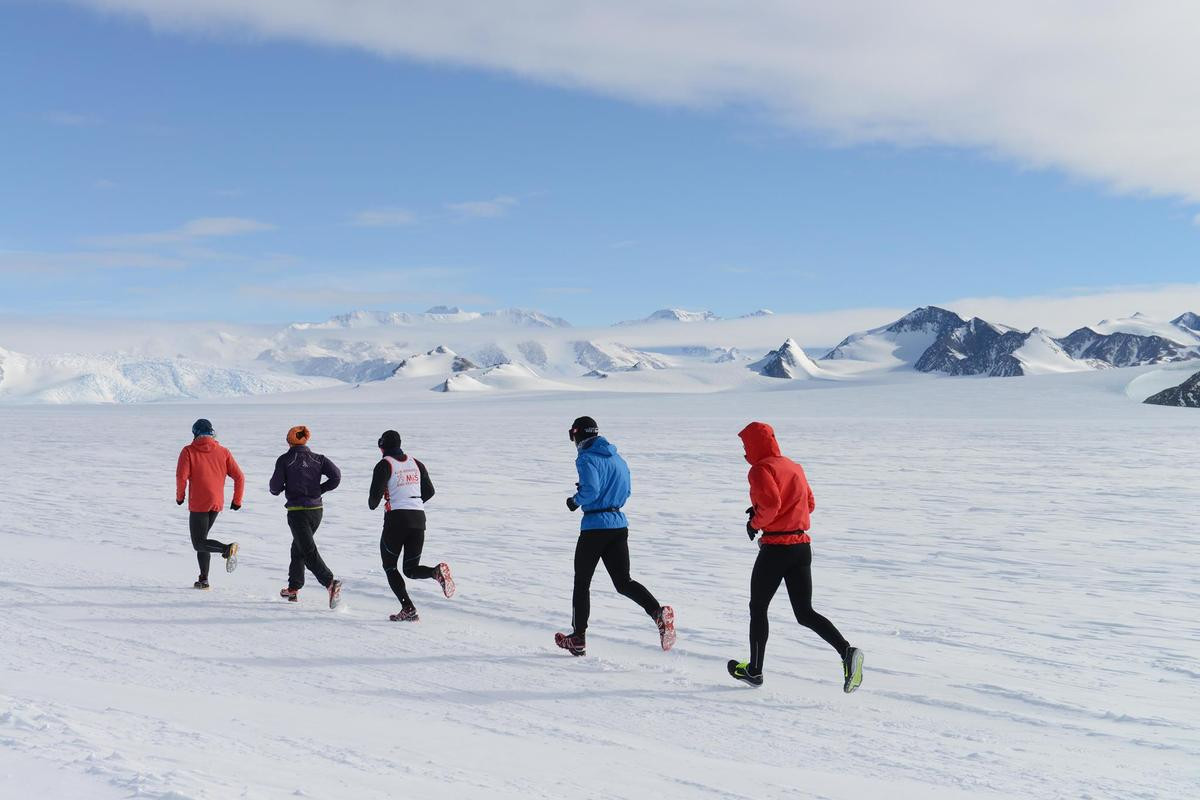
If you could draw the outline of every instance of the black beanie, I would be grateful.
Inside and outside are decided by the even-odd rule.
[[[589,416],[581,416],[574,421],[569,432],[570,439],[574,442],[581,442],[599,435],[599,431],[598,426],[595,420]]]
[[[382,450],[386,452],[400,449],[402,444],[401,436],[396,430],[388,430],[382,434],[378,441],[378,445]]]

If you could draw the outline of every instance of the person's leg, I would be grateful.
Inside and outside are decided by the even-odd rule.
[[[300,546],[300,540],[304,535],[304,523],[296,511],[287,511],[287,522],[292,534],[292,541],[289,554],[290,558],[288,572],[288,588],[297,591],[303,587],[305,583],[304,556]]]
[[[628,546],[628,531],[614,535],[600,555],[617,592],[633,600],[652,618],[656,617],[661,607],[652,594],[642,585],[630,577],[630,558]]]
[[[294,545],[301,559],[300,571],[300,581],[303,582],[303,571],[306,567],[323,587],[328,587],[334,578],[332,572],[324,562],[315,543],[315,533],[320,524],[323,513],[322,509],[307,509],[288,512],[289,524],[292,528]]]
[[[208,538],[208,534],[219,512],[210,512],[189,512],[189,530],[193,547],[196,552],[200,573],[200,578],[205,581],[209,575],[210,559],[210,553],[224,553],[227,545]]]
[[[404,580],[398,567],[398,562],[403,546],[402,530],[389,525],[385,515],[385,523],[380,542],[381,559],[390,587],[403,606],[408,606],[412,605]]]
[[[590,615],[590,584],[604,548],[608,541],[607,534],[592,532],[582,532],[578,539],[574,557],[574,578],[572,608],[572,633],[581,635],[586,632]]]
[[[814,631],[843,657],[850,645],[834,625],[826,618],[814,610],[811,603],[812,595],[811,565],[812,559],[811,546],[807,544],[791,545],[796,550],[797,556],[790,565],[785,577],[787,589],[794,613],[798,622]]]
[[[402,567],[403,575],[411,579],[433,579],[437,573],[436,568],[421,565],[420,560],[422,555],[425,531],[420,529],[409,529],[404,536]]]
[[[762,545],[752,571],[750,590],[750,625],[749,634],[751,653],[747,671],[752,675],[761,675],[765,653],[765,647],[769,634],[768,611],[770,603],[783,578],[783,571],[780,562],[787,555],[783,546]]]

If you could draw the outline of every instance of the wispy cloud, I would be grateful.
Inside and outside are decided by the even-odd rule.
[[[501,195],[487,200],[466,201],[446,204],[447,209],[463,217],[478,218],[497,218],[505,215],[513,208],[517,206],[519,202],[517,198],[509,195]]]
[[[1097,3],[1093,0],[1017,0],[987,4],[921,0],[852,0],[844,4],[747,0],[736,3],[693,3],[614,0],[601,4],[524,0],[496,3],[449,0],[437,3],[399,3],[394,0],[357,0],[348,13],[346,0],[173,0],[74,0],[107,11],[122,11],[163,29],[218,32],[240,39],[255,35],[357,48],[381,55],[491,69],[556,86],[580,88],[637,101],[692,108],[732,107],[759,110],[790,129],[820,132],[832,142],[948,145],[1006,158],[1022,166],[1051,167],[1125,191],[1180,195],[1200,202],[1200,161],[1194,157],[1200,113],[1191,76],[1200,71],[1200,50],[1195,43],[1200,7],[1193,3]]]
[[[142,252],[98,251],[50,252],[24,251],[0,251],[0,273],[47,273],[102,270],[135,269],[181,269],[187,266],[183,259]]]
[[[415,224],[418,220],[417,215],[407,209],[396,207],[382,207],[378,208],[361,210],[351,217],[349,224],[358,227],[366,227],[389,228],[409,226]]]
[[[176,228],[154,232],[110,235],[88,238],[87,242],[93,245],[103,247],[141,247],[185,244],[212,238],[227,237],[274,230],[274,225],[253,219],[234,217],[205,217],[191,220]]]

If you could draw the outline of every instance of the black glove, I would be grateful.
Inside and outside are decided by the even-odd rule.
[[[237,511],[241,509],[241,505],[236,503],[231,503],[230,509],[234,511]]]
[[[577,510],[580,506],[575,500],[574,496],[566,498],[566,504],[569,510],[573,512]]]
[[[753,527],[751,519],[752,520],[754,513],[754,508],[750,507],[746,511],[750,518],[747,520],[746,527],[746,533],[752,542],[759,531]]]
[[[184,505],[182,504],[186,501],[185,500],[181,498],[182,499],[177,499],[177,505]]]

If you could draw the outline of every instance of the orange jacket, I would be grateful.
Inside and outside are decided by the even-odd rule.
[[[738,434],[744,445],[746,461],[752,465],[749,473],[750,495],[754,513],[750,520],[752,527],[763,531],[763,542],[767,544],[797,544],[811,541],[805,532],[811,525],[810,514],[815,508],[815,499],[804,472],[800,465],[782,455],[771,425],[759,422],[752,422]],[[772,536],[779,533],[792,534],[786,537]]]
[[[226,476],[234,479],[234,491],[233,504],[242,505],[245,479],[242,471],[228,449],[221,445],[213,437],[201,436],[182,449],[177,463],[176,478],[177,489],[176,500],[181,502],[185,496],[185,491],[190,484],[188,495],[188,510],[194,512],[221,511],[224,506],[224,488]]]

